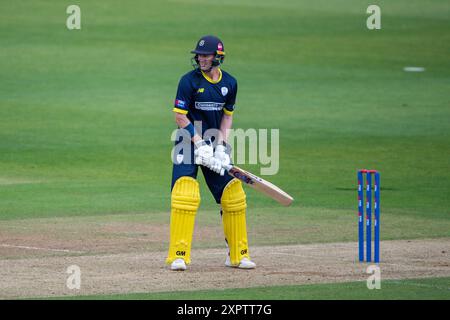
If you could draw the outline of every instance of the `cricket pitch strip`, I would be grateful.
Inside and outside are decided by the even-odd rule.
[[[355,281],[368,279],[366,269],[370,264],[357,262],[357,242],[353,243],[335,243],[268,246],[254,246],[251,251],[252,258],[257,264],[256,270],[241,270],[224,267],[226,249],[194,249],[192,253],[192,262],[187,271],[181,272],[171,272],[164,263],[166,251],[133,252],[110,254],[84,254],[79,252],[49,251],[49,255],[43,257],[39,246],[0,246],[0,253],[13,250],[20,251],[39,251],[41,255],[26,257],[0,258],[0,299],[63,296],[131,293],[236,288],[281,285],[293,285]],[[382,252],[380,267],[382,280],[450,276],[450,260],[448,252],[450,245],[450,238],[438,239],[381,241]],[[71,264],[79,266],[81,273],[81,289],[68,289],[66,283],[68,275],[66,271]]]

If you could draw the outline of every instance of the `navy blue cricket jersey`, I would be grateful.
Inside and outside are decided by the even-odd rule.
[[[187,115],[188,119],[194,124],[195,121],[202,121],[202,127],[201,136],[207,130],[211,128],[220,129],[220,124],[224,113],[228,115],[232,114],[234,110],[237,92],[237,82],[235,78],[223,70],[219,69],[220,75],[218,80],[214,81],[198,68],[183,75],[179,82],[175,103],[173,111]]]

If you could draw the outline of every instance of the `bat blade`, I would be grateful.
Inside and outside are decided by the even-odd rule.
[[[227,169],[228,174],[238,179],[247,185],[271,198],[275,200],[284,206],[288,206],[292,203],[294,199],[288,194],[273,184],[251,173],[236,166],[229,166],[225,169]]]

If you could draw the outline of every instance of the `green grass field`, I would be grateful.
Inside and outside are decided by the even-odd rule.
[[[398,280],[389,280],[383,281],[380,289],[374,289],[368,290],[366,282],[355,282],[332,284],[324,284],[293,286],[279,286],[238,289],[192,291],[182,292],[166,292],[150,294],[146,293],[138,293],[126,295],[90,296],[78,296],[62,299],[91,300],[103,299],[124,300],[252,300],[267,299],[267,297],[278,300],[340,300],[344,299],[359,300],[382,300],[386,299],[395,300],[405,300],[409,299],[416,300],[450,300],[450,278],[432,278],[430,279]]]
[[[450,236],[450,58],[450,6],[446,0],[421,1],[417,0],[377,1],[382,11],[382,30],[370,31],[366,27],[368,1],[351,0],[325,1],[230,0],[225,2],[201,0],[76,1],[82,12],[82,30],[70,31],[66,29],[66,3],[59,1],[33,1],[2,1],[0,10],[0,224],[39,218],[95,219],[116,214],[151,223],[167,223],[170,206],[171,148],[170,134],[176,127],[171,110],[179,77],[191,69],[189,52],[202,34],[217,34],[223,39],[227,56],[223,69],[234,75],[239,81],[238,101],[234,119],[234,128],[280,128],[280,168],[278,175],[265,177],[289,192],[296,200],[289,209],[247,188],[249,227],[253,230],[284,230],[282,237],[270,236],[271,244],[352,241],[356,239],[356,170],[365,167],[381,171],[382,239],[438,238]],[[270,298],[276,296],[291,299],[330,298],[333,291],[344,298],[373,298],[367,291],[361,296],[354,283],[341,285],[268,288],[257,294],[252,288],[238,293],[240,298]],[[433,285],[418,287],[410,295],[408,282],[386,282],[387,291],[374,296],[380,299],[417,298],[420,290],[423,298],[448,298],[448,277],[442,290]],[[217,208],[201,177],[203,224],[217,224]],[[118,298],[182,298],[182,293],[132,296]],[[238,291],[206,292],[209,297],[231,297]],[[251,245],[270,244],[264,234],[256,234]],[[419,66],[427,69],[421,73],[403,72],[405,66]],[[247,169],[259,175],[259,165],[242,165]],[[427,285],[435,280],[413,280]],[[201,299],[205,293],[200,292],[194,297]]]

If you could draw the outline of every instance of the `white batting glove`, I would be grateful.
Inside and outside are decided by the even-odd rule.
[[[211,170],[222,176],[224,175],[224,172],[222,164],[220,160],[214,157],[213,157],[211,158],[210,159],[210,163],[207,167]]]
[[[214,152],[214,158],[218,159],[221,163],[222,167],[227,166],[231,163],[231,160],[230,155],[227,151],[226,147],[223,145],[217,145]]]
[[[200,140],[195,143],[195,148],[194,154],[195,160],[195,164],[209,167],[211,163],[211,159],[213,158],[213,150],[212,146],[207,144],[204,140]]]

